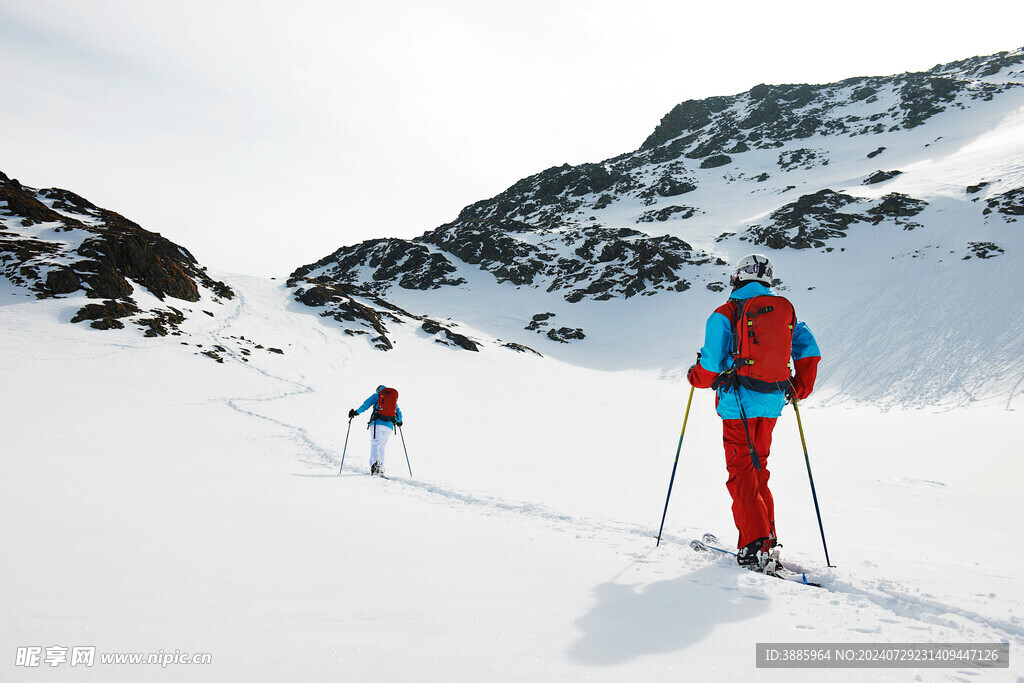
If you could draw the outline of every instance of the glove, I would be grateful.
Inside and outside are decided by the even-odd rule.
[[[812,356],[795,360],[794,365],[795,373],[792,379],[792,393],[800,400],[804,400],[810,395],[813,390],[816,378],[817,368],[820,357],[816,356]]]
[[[350,420],[355,417],[358,413],[355,409],[350,409],[348,416]]]
[[[397,421],[396,424],[399,428],[400,427],[403,425],[403,422],[401,421]]]
[[[715,373],[708,370],[698,363],[688,369],[687,376],[688,381],[694,388],[710,388],[718,377],[720,373]]]

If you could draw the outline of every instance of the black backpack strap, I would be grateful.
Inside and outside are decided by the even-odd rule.
[[[748,389],[761,393],[767,393],[784,392],[791,386],[791,382],[788,380],[777,382],[770,382],[746,376],[737,376],[736,383]]]
[[[746,364],[745,360],[739,357],[740,335],[744,333],[740,328],[740,322],[744,314],[746,307],[753,298],[744,300],[730,299],[734,304],[732,323],[733,342],[732,347],[733,368],[719,376],[715,383],[723,388],[723,393],[727,393],[732,388],[743,386],[747,388],[755,388],[751,385],[761,381],[739,375],[738,371],[741,365]],[[748,447],[748,451],[754,468],[759,471],[762,469],[761,461],[751,437],[748,420],[740,398],[738,389],[735,395]],[[755,316],[768,311],[764,307],[753,315]],[[753,389],[757,391],[775,391],[774,386],[771,390],[761,389]],[[766,307],[769,311],[772,307]]]
[[[733,340],[731,352],[732,357],[735,359],[739,351],[739,322],[742,315],[745,302],[739,299],[729,299],[734,305],[733,314],[731,322],[731,330],[733,334]]]
[[[761,471],[762,467],[761,462],[755,446],[752,440],[747,417],[743,408],[738,391],[735,394],[745,432],[748,448],[748,452],[755,470]]]
[[[734,388],[739,385],[739,377],[736,375],[734,367],[721,373],[712,383],[710,388],[716,391],[720,389],[725,393],[727,393]]]

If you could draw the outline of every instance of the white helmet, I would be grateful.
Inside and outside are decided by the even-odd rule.
[[[734,272],[730,279],[730,284],[734,289],[739,284],[754,281],[759,282],[767,286],[771,286],[773,279],[773,267],[770,260],[765,256],[758,254],[754,254],[743,257],[737,264]]]

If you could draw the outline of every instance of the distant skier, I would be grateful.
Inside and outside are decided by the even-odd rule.
[[[368,424],[368,429],[372,427],[370,454],[370,462],[371,474],[375,475],[384,476],[385,468],[385,455],[387,443],[393,432],[394,427],[403,425],[402,413],[397,404],[398,394],[397,390],[380,384],[372,395],[357,409],[351,409],[348,415],[350,419],[372,407],[373,411]]]
[[[813,391],[820,354],[815,338],[807,326],[798,320],[790,301],[771,292],[773,270],[770,259],[755,253],[740,260],[730,280],[733,290],[728,301],[714,312],[706,323],[704,344],[696,364],[689,369],[687,378],[694,388],[716,388],[716,409],[723,422],[724,443],[728,476],[727,487],[733,500],[732,512],[739,533],[737,563],[753,569],[763,569],[777,543],[773,498],[767,483],[770,475],[767,465],[774,426],[789,398],[794,395],[801,401]],[[794,376],[790,375],[789,358],[793,358]]]

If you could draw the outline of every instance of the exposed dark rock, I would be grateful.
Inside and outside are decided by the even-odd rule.
[[[214,360],[219,363],[224,363],[224,359],[221,357],[220,353],[226,352],[226,349],[220,346],[215,346],[213,350],[205,350],[201,352],[201,354]]]
[[[556,316],[555,313],[543,313],[535,314],[524,329],[532,331],[540,331],[540,328],[549,326],[547,321]]]
[[[868,210],[867,214],[872,216],[872,223],[878,224],[887,218],[897,219],[911,217],[917,215],[927,207],[927,202],[913,198],[901,193],[891,193],[883,197],[879,204]]]
[[[975,185],[971,185],[966,188],[966,194],[973,194],[978,192],[989,185],[989,184],[986,180]]]
[[[617,296],[631,296],[637,292],[682,291],[689,286],[677,272],[685,265],[709,264],[713,260],[702,252],[696,252],[685,242],[671,237],[650,237],[641,232],[624,228],[610,229],[591,226],[547,232],[510,220],[490,221],[473,219],[467,222],[456,221],[426,233],[414,243],[425,243],[492,274],[497,282],[523,286],[543,287],[548,291],[566,290],[565,300],[578,301],[584,298],[605,299]],[[396,278],[415,262],[408,259],[394,263],[399,272],[375,270],[366,275],[366,268],[350,268],[341,255],[361,252],[373,244],[363,244],[337,251],[330,259],[298,269],[288,281],[293,286],[317,273],[323,274],[311,279],[356,287],[362,291],[381,292],[381,285]],[[323,305],[315,292],[299,294],[307,305]],[[564,256],[567,247],[573,256]],[[520,234],[530,235],[524,240]]]
[[[663,176],[653,189],[656,194],[662,197],[671,197],[680,195],[691,192],[697,189],[697,186],[689,180],[682,180],[674,178],[671,176]]]
[[[169,334],[180,335],[179,326],[186,321],[185,315],[179,310],[169,307],[168,310],[151,310],[152,317],[142,318],[135,320],[142,328],[146,337],[166,336]]]
[[[852,94],[851,101],[857,102],[866,100],[877,94],[878,90],[877,88],[869,86],[864,86],[855,90]]]
[[[510,342],[508,343],[504,343],[501,345],[505,348],[508,348],[521,353],[529,352],[541,357],[543,357],[543,355],[531,348],[527,346],[516,343]]]
[[[700,168],[705,169],[717,168],[732,163],[732,158],[725,154],[720,154],[706,157],[700,165]]]
[[[478,344],[465,336],[454,332],[450,329],[433,320],[428,319],[423,321],[421,328],[430,335],[434,335],[443,334],[447,341],[442,342],[449,346],[453,345],[468,351],[479,351],[480,348]]]
[[[654,132],[641,146],[641,150],[651,149],[680,136],[684,133],[696,131],[711,123],[713,114],[722,110],[725,98],[710,98],[706,100],[689,100],[676,106],[663,118]]]
[[[733,125],[732,119],[724,116],[714,127],[709,135],[695,138],[696,145],[686,152],[685,157],[689,159],[703,159],[707,157],[721,157],[725,156],[722,152],[730,145],[734,146],[733,141],[737,138],[745,137],[743,133]],[[710,164],[716,164],[716,161],[711,161]],[[708,168],[717,167],[714,165],[708,166]],[[717,163],[718,167],[725,163]]]
[[[99,208],[87,200],[72,192],[56,188],[51,188],[40,190],[39,195],[45,198],[54,200],[51,206],[55,210],[66,211],[72,213],[85,214],[97,212]]]
[[[55,268],[47,273],[45,284],[45,289],[48,294],[53,295],[67,294],[76,291],[82,287],[81,281],[77,273],[73,270],[69,268]]]
[[[378,310],[356,300],[355,296],[370,300],[384,308],[390,306],[367,292],[358,290],[353,287],[331,282],[326,276],[322,276],[320,282],[294,276],[289,279],[289,286],[298,287],[293,294],[295,300],[313,308],[325,308],[320,314],[323,317],[330,317],[339,322],[359,323],[377,334],[370,341],[376,347],[385,350],[393,348],[392,342],[388,339],[388,333],[383,314]]]
[[[879,170],[869,176],[863,183],[865,185],[870,185],[879,183],[890,180],[895,177],[902,174],[901,170],[883,171]]]
[[[530,284],[543,267],[543,261],[538,258],[543,250],[526,242],[518,240],[496,226],[483,223],[476,223],[468,225],[447,225],[425,234],[421,239],[443,249],[469,264],[478,265],[494,274],[499,282],[508,281],[517,285]]]
[[[860,135],[918,127],[935,115],[967,99],[990,99],[995,95],[1020,85],[1016,83],[995,83],[976,80],[1021,63],[1023,52],[1015,52],[937,66],[926,73],[909,73],[886,77],[848,79],[840,83],[820,85],[757,85],[746,94],[689,101],[679,104],[666,115],[638,151],[648,154],[650,163],[659,163],[682,157],[699,158],[725,153],[737,153],[753,148],[768,148],[815,135]],[[843,113],[845,104],[874,105],[867,115],[853,116]],[[894,91],[899,99],[897,108],[888,108],[889,99],[881,96]]]
[[[963,260],[969,260],[972,256],[982,259],[990,259],[1005,253],[1002,248],[991,242],[969,242],[968,247],[971,253],[963,257]]]
[[[444,255],[431,251],[427,246],[407,240],[395,239],[375,239],[350,247],[344,247],[318,262],[299,268],[290,276],[290,280],[301,279],[314,272],[330,275],[333,280],[341,282],[354,282],[358,271],[367,267],[374,269],[373,281],[364,283],[365,287],[378,294],[384,294],[394,282],[404,289],[419,290],[436,289],[443,286],[456,286],[464,283],[463,279],[449,277],[457,270]]]
[[[905,112],[903,124],[905,128],[910,129],[922,125],[928,119],[946,109],[942,104],[951,101],[958,90],[965,86],[965,82],[959,82],[952,79],[940,77],[930,77],[925,74],[906,74],[902,80],[902,86],[899,91],[900,99],[899,108]]]
[[[891,193],[877,200],[863,214],[846,211],[849,207],[873,203],[826,189],[816,193],[800,197],[796,202],[785,205],[771,214],[769,224],[751,226],[739,239],[776,249],[789,248],[799,249],[820,248],[833,249],[825,244],[828,240],[845,237],[849,227],[857,223],[867,223],[878,225],[887,219],[909,231],[920,226],[908,219],[922,212],[927,206],[927,202],[899,193]]]
[[[23,186],[16,180],[10,179],[0,173],[0,203],[6,203],[5,207],[0,205],[0,215],[19,218],[22,226],[27,227],[42,223],[56,223],[71,227],[78,227],[81,223],[76,220],[67,218],[46,206],[37,198],[34,190]]]
[[[123,329],[125,325],[119,320],[140,313],[138,306],[130,298],[122,301],[108,300],[101,303],[90,303],[79,310],[71,320],[72,324],[88,320],[92,321],[90,326],[97,329]]]
[[[781,153],[777,160],[778,166],[784,171],[791,171],[798,168],[811,169],[816,167],[828,165],[829,161],[826,151],[818,150],[802,148]]]
[[[0,224],[8,227],[0,233],[0,272],[17,285],[31,289],[41,298],[66,295],[81,290],[90,298],[105,300],[99,309],[83,308],[75,318],[85,319],[101,310],[107,312],[94,320],[93,326],[108,329],[122,329],[121,319],[141,312],[131,298],[134,283],[161,299],[169,297],[192,302],[200,300],[200,287],[207,289],[216,297],[231,298],[234,294],[225,283],[212,280],[188,251],[116,213],[98,207],[75,193],[55,188],[38,190],[24,186],[0,173]],[[175,328],[177,314],[153,311],[155,317],[139,320],[145,329],[153,330],[155,334],[168,325]],[[65,241],[45,238],[50,232],[76,232]],[[123,310],[134,310],[129,315],[120,315],[111,306],[119,302]],[[149,320],[165,321],[149,328]]]
[[[643,214],[637,219],[637,223],[649,223],[655,221],[663,222],[673,218],[687,219],[692,217],[697,214],[698,209],[688,206],[681,206],[673,205],[657,210],[648,211]]]
[[[132,292],[128,279],[138,282],[160,299],[170,296],[181,300],[194,302],[199,300],[199,291],[193,275],[198,275],[194,260],[176,245],[152,233],[144,234],[136,225],[132,230],[123,223],[124,219],[115,214],[108,214],[108,226],[112,228],[100,237],[87,239],[77,251],[82,256],[88,259],[84,278],[90,289],[89,296],[113,296],[115,292]],[[187,260],[191,262],[190,274],[182,262]]]
[[[986,200],[987,208],[982,212],[987,214],[997,211],[1002,214],[1013,217],[1024,215],[1024,187],[1019,187],[997,195]]]
[[[469,225],[479,220],[490,224],[501,222],[506,232],[529,231],[538,227],[555,228],[562,226],[562,216],[574,212],[584,205],[583,197],[588,195],[619,194],[637,184],[625,169],[611,164],[584,164],[574,167],[567,165],[550,168],[540,173],[521,180],[494,198],[478,202],[463,209],[454,224]]]
[[[973,77],[984,78],[994,75],[1005,69],[1024,64],[1024,53],[1018,50],[1012,53],[1004,51],[991,56],[983,57],[975,57],[936,67],[932,70],[967,70]]]
[[[885,151],[886,147],[882,146],[867,154],[867,158],[872,159],[880,154]]]
[[[827,240],[845,236],[845,232],[851,224],[867,220],[863,215],[843,213],[839,210],[859,201],[849,195],[838,193],[828,188],[813,194],[800,197],[797,201],[783,206],[770,215],[771,222],[767,226],[755,225],[748,229],[741,238],[755,244],[764,245],[774,249],[791,248],[797,249],[822,248]]]
[[[548,331],[546,336],[550,339],[562,343],[569,343],[573,340],[581,340],[586,337],[582,329],[562,327],[556,330],[554,329]]]
[[[336,286],[332,287],[321,285],[315,285],[306,289],[300,289],[295,292],[295,296],[296,300],[310,307],[322,307],[339,298],[338,294],[341,287]]]

